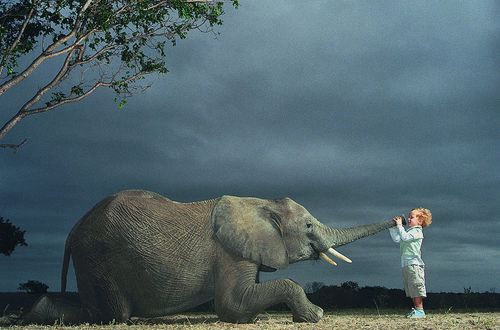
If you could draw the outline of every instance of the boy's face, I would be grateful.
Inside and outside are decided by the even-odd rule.
[[[418,211],[414,210],[415,211],[411,211],[408,216],[408,226],[411,227],[418,226],[422,226],[422,220],[417,216],[421,214]]]

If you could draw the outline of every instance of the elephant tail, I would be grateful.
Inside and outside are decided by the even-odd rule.
[[[72,236],[69,236],[66,241],[65,246],[63,261],[63,263],[61,275],[61,293],[66,293],[67,276],[71,252],[70,245],[70,237]]]

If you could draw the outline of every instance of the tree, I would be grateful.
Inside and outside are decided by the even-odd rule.
[[[184,39],[189,31],[213,32],[213,27],[222,24],[223,3],[218,1],[200,0],[0,0],[0,97],[32,75],[35,70],[49,60],[58,59],[58,68],[37,91],[33,92],[19,109],[2,109],[2,111],[11,110],[13,115],[0,129],[0,141],[4,138],[14,126],[26,117],[50,111],[69,103],[81,101],[101,87],[111,88],[116,94],[115,101],[120,109],[126,102],[126,98],[148,87],[142,80],[147,75],[155,73],[166,74],[167,70],[165,59],[165,51],[167,43],[175,45],[177,39]],[[4,148],[19,148],[25,141],[20,143],[0,144]],[[234,7],[238,7],[238,0],[230,0]]]
[[[26,291],[28,293],[47,293],[49,286],[41,282],[34,280],[29,280],[28,282],[19,284],[18,290],[22,291]]]
[[[304,291],[307,293],[314,293],[318,291],[320,289],[325,286],[325,283],[321,282],[314,281],[312,282],[307,282],[304,287]]]
[[[341,287],[345,289],[350,290],[356,291],[359,290],[359,284],[357,282],[351,281],[346,281],[341,284]]]
[[[2,217],[0,217],[0,253],[4,254],[5,256],[9,256],[14,250],[18,246],[27,246],[24,236],[25,232],[18,227],[10,223],[9,219],[6,220]]]

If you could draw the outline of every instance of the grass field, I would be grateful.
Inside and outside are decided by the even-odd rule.
[[[193,330],[200,329],[347,329],[351,330],[362,329],[381,329],[385,330],[396,329],[400,330],[405,329],[491,329],[500,330],[500,312],[492,313],[471,313],[435,312],[429,311],[426,319],[414,320],[406,319],[400,312],[392,311],[379,311],[352,310],[348,311],[328,312],[318,324],[301,324],[291,322],[291,313],[265,313],[260,315],[254,324],[233,324],[220,322],[215,315],[203,313],[193,314],[185,314],[148,320],[134,319],[128,324],[100,325],[60,326],[43,327],[38,326],[13,327],[9,329],[114,329],[125,329],[129,330],[142,329],[189,329]]]

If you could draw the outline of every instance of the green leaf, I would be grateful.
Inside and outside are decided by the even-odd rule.
[[[77,85],[76,85],[71,88],[71,94],[73,94],[77,96],[80,96],[84,94],[84,92],[81,86]]]
[[[115,97],[114,100],[114,101],[117,105],[119,110],[122,110],[125,105],[126,105],[127,101],[128,100],[124,99],[119,100],[119,99]]]

